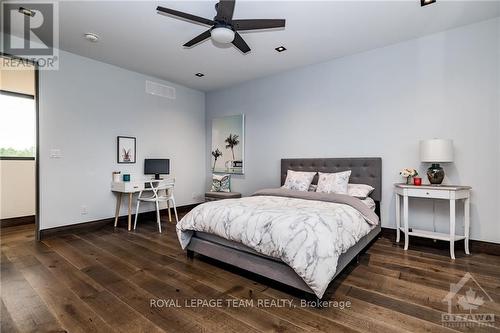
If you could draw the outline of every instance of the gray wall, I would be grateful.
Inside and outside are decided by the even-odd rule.
[[[115,197],[110,191],[111,173],[116,170],[129,173],[134,177],[143,178],[143,160],[147,157],[163,157],[171,159],[171,174],[177,179],[175,193],[178,206],[198,202],[205,188],[205,94],[201,92],[65,52],[60,51],[59,71],[40,71],[40,161],[41,229],[112,217],[114,213]],[[118,135],[137,137],[137,163],[132,165],[116,164],[116,139]],[[145,94],[146,79],[176,87],[177,99],[173,100]],[[58,159],[49,158],[50,149],[61,149],[63,157]],[[88,214],[81,215],[81,206],[87,206]],[[127,213],[123,206],[122,214]]]
[[[446,183],[471,185],[473,189],[471,215],[471,235],[473,239],[500,242],[499,213],[500,200],[499,129],[499,19],[495,19],[312,66],[249,82],[227,89],[208,93],[206,107],[207,116],[206,151],[210,149],[211,119],[218,116],[244,113],[246,117],[245,175],[232,177],[233,189],[247,195],[260,188],[279,186],[279,164],[282,157],[324,157],[379,156],[383,158],[383,185],[382,226],[395,227],[393,183],[402,181],[397,172],[404,167],[417,167],[423,175],[427,166],[419,162],[418,143],[420,139],[439,137],[454,139],[456,162],[445,165],[447,176]],[[432,201],[410,200],[410,224],[424,228],[433,229]],[[448,231],[448,208],[445,202],[436,204],[436,230]],[[207,154],[206,159],[208,164],[211,156]]]

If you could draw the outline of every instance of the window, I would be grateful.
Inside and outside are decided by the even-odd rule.
[[[35,100],[33,96],[14,93],[4,91],[0,91],[0,158],[8,159],[9,158],[35,158],[36,131],[36,111]]]

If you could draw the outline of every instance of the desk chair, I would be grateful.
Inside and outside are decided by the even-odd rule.
[[[176,220],[178,223],[178,218],[174,196],[173,194],[175,179],[165,179],[158,181],[152,180],[146,183],[150,185],[140,192],[137,201],[137,205],[134,224],[134,229],[135,231],[139,212],[139,207],[141,202],[154,202],[156,206],[156,210],[158,229],[161,234],[161,228],[159,206],[159,202],[167,202],[168,211],[169,217],[169,221],[172,221],[171,217],[170,206],[171,201],[174,211]],[[143,196],[146,192],[147,196]],[[164,190],[164,196],[162,193]]]

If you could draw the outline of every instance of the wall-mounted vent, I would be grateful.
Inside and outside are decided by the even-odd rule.
[[[145,89],[146,93],[171,99],[175,99],[176,97],[176,92],[175,88],[150,81],[146,81]]]

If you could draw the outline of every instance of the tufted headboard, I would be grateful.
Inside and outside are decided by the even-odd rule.
[[[368,184],[375,188],[371,195],[372,199],[378,202],[382,201],[381,200],[382,172],[382,158],[297,158],[295,159],[281,159],[281,186],[285,182],[288,170],[299,171],[318,172],[331,173],[352,170],[349,183]],[[313,184],[317,184],[318,177],[317,174],[313,180]]]

